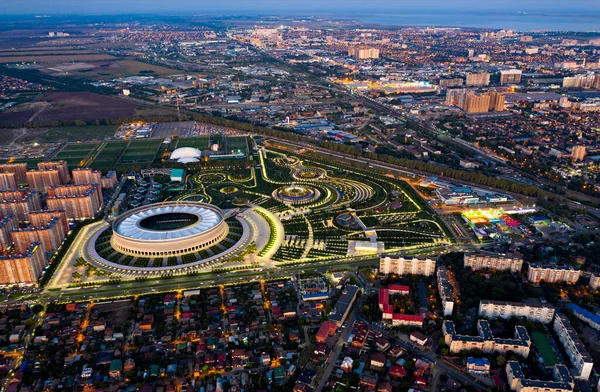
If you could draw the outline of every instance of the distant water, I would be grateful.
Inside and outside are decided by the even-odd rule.
[[[419,13],[390,13],[386,14],[374,13],[368,13],[346,15],[347,18],[359,20],[365,22],[393,26],[442,26],[502,29],[521,31],[544,30],[590,32],[588,31],[600,32],[600,13],[596,12],[573,14],[505,13]]]

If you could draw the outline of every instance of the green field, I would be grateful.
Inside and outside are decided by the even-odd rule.
[[[538,351],[542,357],[545,367],[551,367],[555,366],[558,362],[556,355],[553,350],[547,337],[543,333],[539,332],[532,332],[532,338],[536,346]]]
[[[204,150],[209,148],[209,136],[199,136],[201,137],[185,138],[180,138],[177,144],[177,148],[187,147],[191,147],[196,148],[200,150]]]
[[[153,162],[159,148],[162,144],[162,140],[152,139],[146,139],[144,140],[132,140],[121,157],[119,164],[142,163],[148,163]]]
[[[60,152],[53,157],[53,159],[58,160],[66,160],[71,167],[80,166],[84,160],[93,154],[100,145],[100,143],[70,143],[65,146]]]
[[[104,146],[101,151],[89,166],[95,169],[109,169],[113,168],[120,156],[123,151],[129,142],[127,141],[110,141]]]
[[[222,147],[227,151],[236,150],[240,150],[243,152],[247,152],[248,148],[247,139],[245,136],[228,136],[226,137],[225,146]]]

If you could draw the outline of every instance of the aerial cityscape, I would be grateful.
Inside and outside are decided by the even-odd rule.
[[[4,0],[0,10],[0,392],[75,391],[208,392],[390,392],[405,391],[600,392],[600,2],[577,0],[478,2],[469,0],[284,2],[113,0]]]

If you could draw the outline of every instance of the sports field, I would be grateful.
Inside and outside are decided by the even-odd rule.
[[[556,355],[553,350],[547,337],[543,333],[539,332],[532,332],[532,338],[536,346],[538,351],[542,357],[545,367],[551,367],[555,366],[558,362]]]

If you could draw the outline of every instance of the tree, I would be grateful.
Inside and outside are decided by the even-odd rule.
[[[496,359],[498,366],[503,366],[506,362],[506,358],[501,354],[499,354]]]
[[[44,309],[43,305],[39,304],[35,304],[34,306],[33,304],[32,310],[35,314],[40,313]]]

